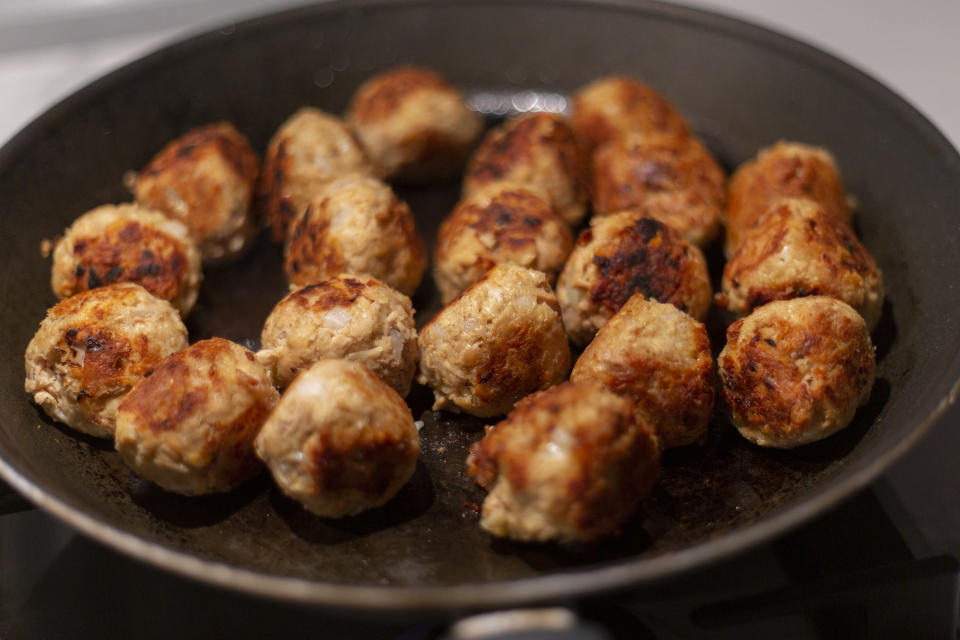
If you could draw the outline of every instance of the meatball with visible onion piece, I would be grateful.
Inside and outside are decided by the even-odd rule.
[[[491,429],[482,440],[471,446],[467,464],[469,474],[489,492],[482,505],[481,526],[494,535],[524,541],[588,541],[617,534],[655,484],[659,471],[659,449],[652,427],[635,417],[631,400],[590,384],[565,383],[522,399],[505,419]]]
[[[745,438],[762,447],[792,448],[823,439],[846,427],[852,420],[858,407],[868,402],[875,375],[875,354],[864,319],[846,303],[824,296],[811,296],[767,303],[728,327],[726,344],[718,359],[718,372],[723,384],[724,399],[731,409],[733,424]]]
[[[51,418],[87,434],[99,437],[113,437],[118,404],[140,376],[168,355],[187,346],[187,331],[177,311],[166,301],[152,295],[139,285],[132,283],[120,283],[92,289],[63,300],[50,309],[28,346],[25,355],[25,389]]]
[[[544,273],[512,265],[497,265],[436,315],[421,331],[419,336],[420,362],[419,382],[432,388],[435,396],[433,408],[465,412],[482,418],[506,414],[520,398],[563,381],[570,369],[571,357],[556,299]]]
[[[253,441],[280,396],[250,350],[221,337],[198,342],[169,356],[145,373],[121,402],[117,411],[115,445],[122,458],[140,475],[168,491],[186,495],[198,495],[227,492],[259,473],[262,467],[254,452]]]
[[[420,452],[419,438],[410,410],[396,392],[362,364],[345,360],[324,360],[316,363],[296,378],[264,425],[255,442],[256,454],[266,463],[280,489],[315,514],[331,518],[349,516],[383,505],[395,496],[413,475]]]

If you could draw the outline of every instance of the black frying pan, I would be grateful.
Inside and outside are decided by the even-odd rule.
[[[905,102],[862,73],[810,47],[734,20],[672,6],[610,2],[331,3],[256,20],[176,44],[105,77],[47,112],[0,150],[2,324],[0,328],[0,475],[35,503],[110,546],[150,562],[202,580],[259,594],[342,607],[412,610],[513,606],[647,583],[737,552],[798,524],[869,483],[924,432],[953,400],[960,377],[960,347],[955,322],[960,305],[960,241],[956,203],[960,202],[960,158],[939,132]],[[661,484],[617,541],[572,549],[494,541],[479,529],[475,507],[484,496],[462,473],[467,444],[480,437],[480,421],[429,412],[429,391],[416,387],[409,400],[423,421],[423,460],[410,484],[389,506],[342,522],[316,519],[285,498],[263,476],[226,496],[192,499],[168,495],[130,473],[107,443],[79,435],[50,422],[23,393],[23,351],[53,298],[49,290],[49,263],[38,254],[41,239],[55,236],[79,214],[99,204],[129,199],[121,181],[125,171],[140,168],[165,142],[194,126],[220,119],[232,120],[260,150],[284,118],[304,103],[341,112],[355,87],[372,72],[403,61],[434,67],[471,93],[489,90],[515,95],[529,89],[564,94],[605,73],[624,72],[644,78],[674,101],[726,167],[733,167],[780,137],[822,144],[835,152],[849,188],[859,199],[858,227],[885,273],[889,301],[876,334],[880,370],[872,398],[847,430],[821,443],[786,452],[753,448],[722,422],[714,425],[708,446],[667,452]],[[268,312],[284,291],[279,251],[263,239],[250,256],[230,267],[208,269],[197,308],[188,323],[193,340],[218,335],[241,341],[255,340]],[[457,184],[402,189],[428,242],[457,197]],[[435,292],[428,280],[414,298],[421,324],[438,307]]]

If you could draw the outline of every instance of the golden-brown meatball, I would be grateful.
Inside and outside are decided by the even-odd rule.
[[[489,271],[434,317],[419,334],[420,362],[419,382],[432,387],[435,397],[434,410],[445,409],[464,412],[483,417],[502,415],[508,412],[517,400],[532,392],[549,387],[564,380],[570,368],[571,357],[555,295],[542,272],[511,265],[498,265]]]
[[[723,384],[724,397],[732,412],[733,423],[744,437],[762,447],[791,448],[826,438],[849,424],[859,406],[868,401],[876,370],[874,350],[863,318],[847,304],[824,295],[767,303],[727,328],[727,342],[718,359],[718,371]]]
[[[322,359],[350,359],[364,364],[403,397],[407,395],[416,369],[418,352],[412,305],[409,298],[375,279],[342,274],[295,290],[277,304],[265,322],[261,337],[261,350],[257,355],[278,387],[286,387],[301,370]]]
[[[360,363],[343,360],[324,360],[314,364],[297,378],[283,396],[255,440],[256,453],[267,465],[282,491],[317,515],[334,518],[352,515],[381,505],[392,499],[413,474],[420,451],[419,439],[410,410],[396,392]]]
[[[169,144],[155,156],[140,174],[135,185],[135,196],[138,203],[157,210],[184,223],[197,244],[205,262],[217,262],[232,258],[244,252],[250,245],[259,227],[251,206],[258,173],[258,160],[245,137],[228,123],[222,122],[194,129]]]
[[[714,372],[709,340],[705,326],[672,305],[645,299],[640,295],[635,295],[603,325],[574,365],[570,379],[574,382],[596,383],[611,391],[632,398],[637,416],[655,429],[662,449],[705,441],[714,405]]]
[[[822,204],[828,216],[849,225],[852,221],[852,214],[834,157],[825,149],[798,143],[780,141],[770,147],[760,150],[754,159],[740,166],[730,178],[725,223],[726,230],[725,251],[728,257],[732,255],[740,241],[740,236],[777,201],[785,197],[810,198]]]
[[[586,214],[589,188],[588,156],[576,139],[571,128],[561,116],[545,113],[537,113],[514,117],[488,133],[469,161],[464,176],[464,196],[469,196],[485,185],[500,181],[516,182],[544,194],[556,212],[571,226],[578,224]]]
[[[685,240],[679,233],[661,222],[628,211],[593,219],[590,227],[582,232],[558,280],[557,295],[563,314],[564,325],[574,344],[585,345],[602,325],[635,294],[640,293],[648,298],[671,304],[701,321],[705,318],[711,302],[711,289],[705,260],[699,249]]]
[[[55,246],[51,282],[54,293],[62,299],[99,286],[121,282],[133,282],[142,286],[152,294],[170,302],[186,317],[195,303],[202,278],[200,254],[186,227],[180,222],[155,211],[131,204],[101,206],[88,212],[75,220]]]
[[[649,86],[629,78],[620,76],[611,76],[596,80],[582,88],[574,94],[572,124],[578,136],[592,147],[599,147],[621,135],[634,132],[644,134],[669,133],[684,135],[688,133],[688,125],[671,104]]]
[[[505,182],[488,185],[460,202],[439,229],[435,254],[435,281],[445,304],[497,264],[513,264],[545,272],[552,286],[573,245],[573,236],[567,224],[556,215],[546,200],[521,185]]]
[[[723,170],[699,141],[688,135],[650,135],[626,134],[598,149],[592,157],[594,211],[601,215],[634,208],[677,229],[692,243],[702,247],[714,239],[718,231],[725,201],[725,178]]]
[[[166,301],[152,295],[135,283],[120,283],[89,290],[63,300],[50,309],[28,346],[25,355],[25,389],[52,419],[93,436],[111,437],[114,431],[117,406],[139,377],[169,354],[187,346],[187,331],[177,311]]]
[[[811,295],[825,295],[839,299],[850,305],[863,316],[870,330],[875,326],[881,314],[883,299],[882,275],[874,260],[848,226],[827,215],[823,207],[814,201],[803,199],[785,199],[776,204],[748,230],[742,233],[738,247],[724,268],[722,283],[723,292],[716,297],[718,306],[742,314],[767,302]]]
[[[371,158],[385,176],[413,180],[427,180],[447,177],[458,173],[473,143],[482,129],[483,120],[469,109],[462,94],[436,72],[415,66],[404,66],[373,76],[361,85],[353,96],[347,116]]]
[[[115,447],[122,457],[137,473],[168,491],[189,495],[226,492],[257,474],[262,468],[254,452],[253,441],[279,397],[266,372],[250,350],[222,338],[213,338],[198,342],[169,356],[144,374],[120,403],[116,418]]]
[[[375,178],[360,174],[350,174],[335,180],[311,199],[307,207],[293,223],[285,248],[285,267],[288,280],[292,285],[301,286],[345,272],[378,278],[408,296],[412,295],[419,285],[427,262],[422,240],[416,232],[413,216],[408,206],[397,198],[389,186]]]
[[[271,228],[274,241],[283,242],[287,235],[288,228],[318,190],[340,176],[356,172],[375,176],[376,171],[351,126],[336,117],[314,108],[301,108],[280,126],[267,147],[258,190],[260,205],[267,222]]]
[[[467,463],[468,471],[489,493],[483,503],[481,526],[494,535],[525,541],[587,541],[616,534],[655,484],[659,471],[659,451],[653,430],[644,422],[635,418],[631,401],[594,385],[565,383],[522,399],[505,419],[490,430],[482,440],[471,447]]]

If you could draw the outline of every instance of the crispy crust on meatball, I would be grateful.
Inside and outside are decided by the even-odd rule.
[[[863,318],[849,305],[829,297],[811,296],[768,303],[731,325],[727,331],[727,343],[718,359],[724,397],[732,412],[733,423],[743,436],[758,445],[768,447],[791,448],[825,438],[850,424],[858,406],[867,403],[875,376],[874,350]]]
[[[505,420],[493,427],[481,441],[471,446],[467,464],[469,474],[490,492],[483,503],[481,526],[494,535],[526,541],[588,541],[616,534],[635,510],[640,500],[649,494],[659,474],[659,454],[656,436],[646,423],[635,418],[631,401],[594,385],[565,383],[522,399]]]
[[[564,325],[574,344],[585,345],[602,325],[635,294],[671,304],[701,321],[705,318],[711,302],[711,291],[705,259],[699,249],[685,240],[679,233],[661,222],[630,211],[592,219],[590,227],[582,232],[558,280],[557,295],[563,314]]]
[[[499,181],[516,182],[545,194],[552,207],[571,226],[578,224],[586,213],[589,194],[589,176],[588,157],[565,120],[556,114],[536,113],[513,118],[488,133],[470,159],[464,177],[464,196],[469,196],[485,185]]]
[[[54,248],[51,283],[54,293],[62,299],[92,288],[120,282],[133,282],[142,286],[153,295],[169,301],[186,317],[195,303],[202,278],[200,254],[186,227],[180,222],[155,211],[131,204],[101,206],[82,215],[67,230]]]
[[[827,149],[792,142],[780,141],[770,147],[760,150],[754,159],[740,166],[732,175],[729,184],[725,224],[726,230],[725,251],[730,257],[739,245],[741,235],[778,200],[785,197],[810,198],[821,204],[828,216],[848,225],[852,224],[852,214],[834,157]]]
[[[341,358],[361,362],[404,397],[408,394],[418,359],[417,336],[411,303],[408,297],[373,278],[364,278],[343,274],[332,278],[305,286],[292,292],[277,304],[266,321],[261,336],[262,349],[256,356],[266,366],[277,387],[286,387],[300,371],[319,360]]]
[[[255,441],[257,455],[266,463],[279,487],[289,496],[317,515],[335,518],[352,515],[381,505],[392,499],[414,473],[420,450],[419,439],[410,410],[396,392],[360,363],[343,360],[324,360],[316,363],[299,376],[287,390]]]
[[[662,449],[705,441],[714,405],[714,372],[709,340],[705,326],[672,305],[645,299],[640,295],[635,295],[603,325],[574,365],[570,379],[574,382],[596,383],[611,391],[632,398],[638,417],[654,427]]]
[[[89,290],[65,299],[50,309],[28,346],[25,355],[25,389],[52,419],[92,436],[111,437],[114,431],[117,406],[139,377],[169,354],[187,346],[187,331],[177,311],[166,301],[151,295],[138,284],[120,283]]]
[[[432,387],[435,397],[434,410],[443,409],[466,412],[481,417],[504,415],[523,396],[561,382],[569,372],[571,358],[556,299],[544,273],[512,265],[497,265],[435,316],[419,334],[420,362],[419,383]]]
[[[482,119],[468,108],[462,94],[437,73],[420,67],[404,66],[373,76],[359,87],[353,97],[347,114],[366,150],[385,176],[411,180],[426,180],[446,177],[458,173],[472,144],[482,129]]]
[[[688,135],[665,135],[625,134],[598,149],[592,157],[594,209],[598,215],[634,208],[677,229],[692,243],[702,247],[712,241],[718,232],[725,202],[725,176],[723,170],[699,141]]]
[[[350,174],[335,180],[317,194],[291,226],[285,249],[285,267],[289,283],[300,286],[345,272],[376,277],[409,296],[419,286],[427,261],[422,240],[416,232],[414,218],[407,204],[397,198],[389,186],[375,178],[360,174]]]
[[[139,474],[167,490],[187,495],[198,495],[228,491],[260,472],[261,466],[254,453],[253,442],[261,426],[279,399],[263,367],[257,363],[253,352],[227,340],[214,338],[198,342],[167,357],[140,378],[120,404],[117,412],[115,446],[125,461]]]
[[[157,210],[184,223],[197,244],[204,261],[215,262],[235,257],[248,249],[259,227],[252,209],[252,201],[258,173],[258,160],[247,139],[229,123],[221,122],[194,129],[171,142],[155,156],[140,174],[135,186],[135,197],[140,204]]]
[[[483,188],[460,202],[439,228],[435,253],[435,281],[445,304],[497,264],[513,264],[545,272],[552,286],[573,245],[573,236],[567,224],[555,213],[546,200],[521,185],[510,183],[495,183]]]
[[[881,272],[870,254],[848,226],[827,215],[822,206],[815,201],[802,199],[785,199],[776,204],[742,235],[737,249],[724,268],[722,283],[723,292],[716,297],[718,306],[742,314],[767,302],[811,295],[825,295],[839,299],[850,305],[863,316],[870,330],[875,326],[881,314],[884,295]]]

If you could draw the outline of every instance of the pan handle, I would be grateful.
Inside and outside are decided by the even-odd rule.
[[[12,513],[33,509],[34,505],[23,497],[1,479],[0,482],[0,516]]]

